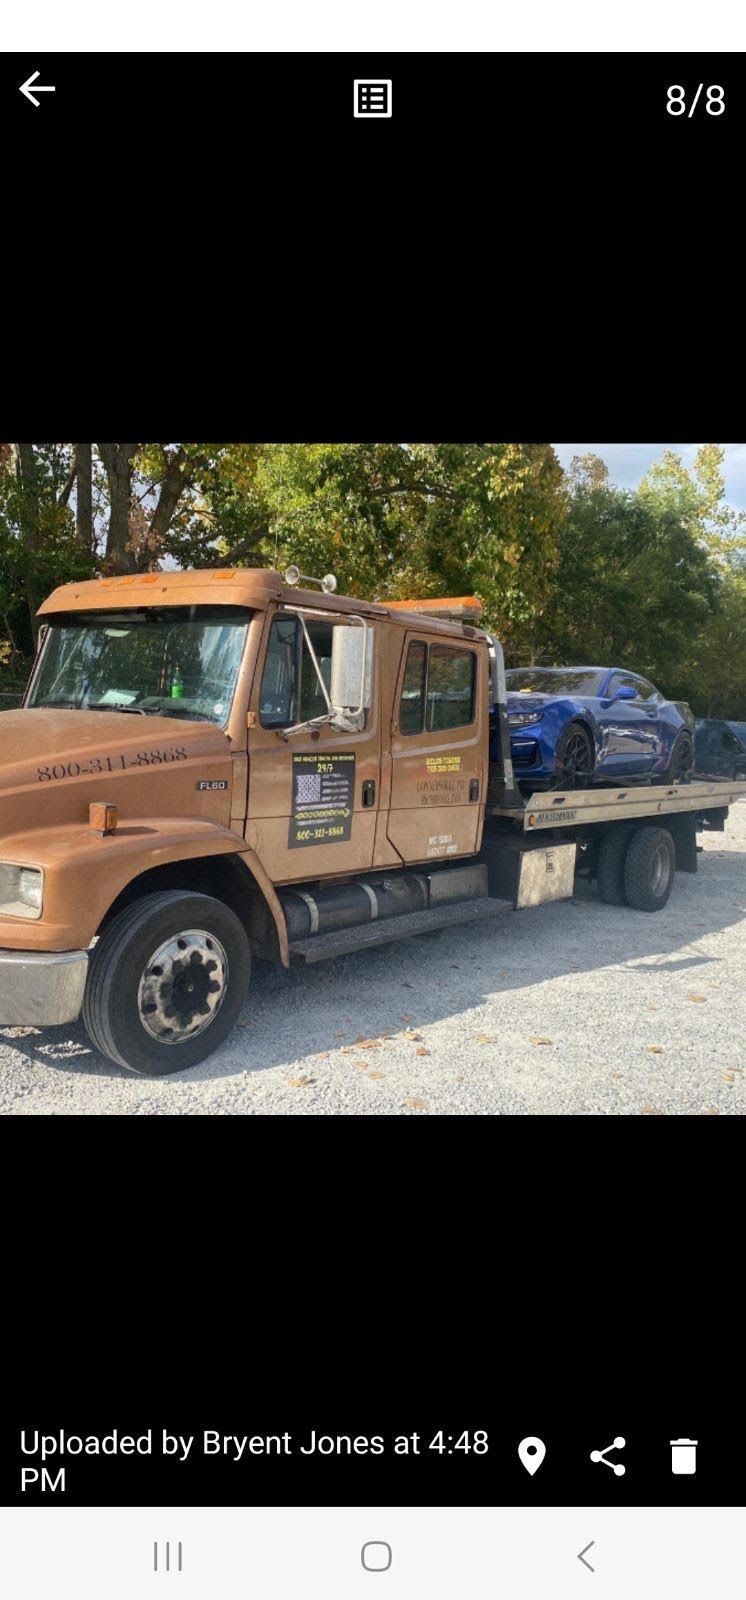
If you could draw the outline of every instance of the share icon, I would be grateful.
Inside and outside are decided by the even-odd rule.
[[[620,1477],[624,1475],[626,1470],[625,1465],[620,1462],[613,1463],[606,1459],[611,1450],[622,1450],[626,1443],[624,1436],[616,1436],[611,1444],[603,1450],[591,1450],[590,1457],[591,1462],[604,1464],[611,1468],[616,1476]]]

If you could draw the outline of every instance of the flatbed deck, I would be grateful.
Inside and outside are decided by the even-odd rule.
[[[746,799],[746,782],[711,778],[668,787],[651,785],[542,792],[535,793],[520,807],[487,806],[487,817],[494,818],[502,817],[520,825],[524,832],[565,827],[582,827],[593,823],[650,817],[675,813],[696,813],[727,808],[739,799]]]

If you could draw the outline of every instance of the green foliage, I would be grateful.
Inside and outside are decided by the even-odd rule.
[[[63,494],[70,467],[70,446],[38,445],[23,447],[23,471],[18,456],[6,454],[0,464],[0,660],[8,674],[24,673],[33,644],[33,617],[37,605],[57,584],[90,574],[93,565],[75,546],[73,516]]]
[[[650,676],[662,689],[674,694],[679,670],[688,658],[692,637],[706,627],[716,603],[718,585],[707,548],[671,508],[655,509],[646,498],[608,487],[588,487],[585,479],[576,483],[562,532],[554,593],[541,630],[542,658],[562,663],[621,664]]]
[[[693,642],[681,674],[681,692],[700,715],[746,720],[746,571],[727,568],[718,577],[715,611],[706,627],[699,631]]]
[[[716,558],[726,558],[732,553],[746,550],[746,513],[733,511],[724,501],[724,448],[717,444],[704,444],[697,452],[692,470],[685,467],[680,456],[669,450],[664,452],[660,462],[654,464],[638,486],[638,498],[656,515],[668,514],[678,517],[694,537],[701,539]]]
[[[540,444],[147,444],[93,447],[93,539],[76,537],[73,445],[0,446],[0,678],[22,675],[33,647],[33,618],[39,601],[57,584],[101,570],[146,570],[160,564],[278,566],[295,562],[306,575],[334,571],[342,592],[384,600],[477,593],[511,661],[618,662],[644,672],[675,698],[687,697],[700,714],[746,716],[746,518],[725,503],[722,446],[701,445],[691,468],[671,449],[652,467],[634,494],[611,486],[607,468],[597,456],[576,457],[564,475],[551,446]]]
[[[267,508],[267,554],[281,566],[291,561],[315,577],[333,569],[344,591],[383,599],[479,592],[489,621],[507,637],[520,639],[532,628],[549,595],[556,556],[557,531],[565,512],[563,476],[552,447],[543,445],[292,445],[264,447],[258,459],[254,490]]]

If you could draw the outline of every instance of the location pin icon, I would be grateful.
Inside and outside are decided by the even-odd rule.
[[[518,1454],[522,1464],[529,1474],[533,1476],[543,1462],[546,1452],[546,1446],[542,1440],[534,1436],[528,1436],[519,1443]]]

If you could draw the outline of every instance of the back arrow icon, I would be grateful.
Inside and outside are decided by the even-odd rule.
[[[40,103],[35,97],[36,93],[41,92],[55,92],[56,86],[42,85],[35,82],[39,75],[39,69],[32,73],[23,85],[19,86],[20,90],[35,107],[39,107]]]
[[[595,1544],[595,1540],[591,1540],[578,1555],[577,1559],[583,1563],[591,1572],[595,1572],[595,1568],[588,1562],[584,1559],[587,1552]]]

